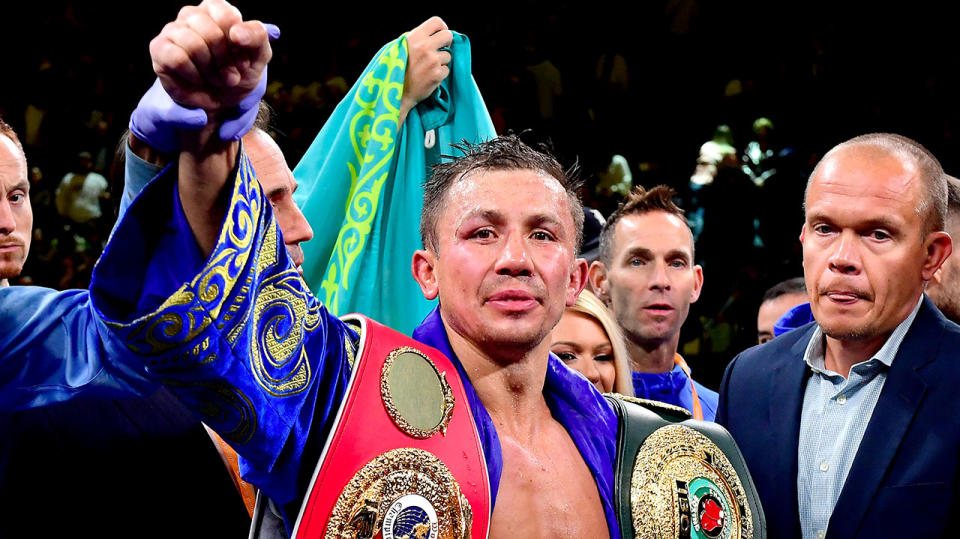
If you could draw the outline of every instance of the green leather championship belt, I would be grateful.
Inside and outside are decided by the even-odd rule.
[[[764,514],[752,480],[740,452],[728,431],[715,423],[692,420],[686,410],[667,404],[609,394],[608,398],[617,412],[619,421],[615,470],[615,501],[622,537],[643,539],[762,539],[766,537]]]

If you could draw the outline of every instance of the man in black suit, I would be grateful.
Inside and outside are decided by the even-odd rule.
[[[770,537],[932,537],[953,533],[949,517],[958,511],[960,462],[960,419],[955,412],[960,404],[960,327],[948,321],[922,292],[952,251],[951,237],[944,232],[948,184],[937,160],[917,142],[893,134],[874,134],[854,138],[835,147],[821,160],[808,181],[802,234],[805,279],[815,322],[742,353],[728,366],[721,389],[717,421],[730,430],[744,454],[765,509]]]

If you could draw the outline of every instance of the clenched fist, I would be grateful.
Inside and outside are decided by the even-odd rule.
[[[158,36],[151,41],[150,50],[153,67],[164,89],[177,104],[190,108],[201,108],[213,117],[236,106],[259,85],[272,54],[267,26],[258,21],[243,21],[239,10],[224,0],[205,0],[198,6],[188,6],[181,9],[176,20],[166,25]],[[277,32],[275,27],[270,27],[271,32]]]

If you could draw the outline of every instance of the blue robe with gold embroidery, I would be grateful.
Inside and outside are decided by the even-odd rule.
[[[126,348],[121,364],[140,364],[150,378],[163,383],[205,422],[220,433],[240,453],[242,475],[280,505],[289,529],[345,391],[350,372],[347,357],[356,335],[315,300],[289,261],[279,230],[242,151],[229,209],[216,247],[209,257],[202,260],[179,205],[174,172],[168,169],[144,191],[118,226],[94,272],[90,295],[112,342],[122,342]],[[612,538],[619,536],[613,505],[613,468],[617,422],[613,411],[588,382],[551,358],[544,393],[555,418],[568,430],[596,481]],[[494,497],[503,463],[495,427],[466,378],[464,382],[483,442]],[[457,366],[436,312],[416,334],[422,341],[446,351]]]

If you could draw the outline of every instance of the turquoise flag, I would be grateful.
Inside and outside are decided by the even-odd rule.
[[[454,32],[450,75],[434,93],[409,113],[403,126],[397,126],[408,52],[405,35],[386,45],[375,56],[352,89],[335,110],[293,172],[299,186],[295,199],[316,233],[314,239],[304,245],[304,280],[335,316],[358,311],[408,335],[436,304],[425,300],[411,274],[412,253],[421,247],[419,225],[424,183],[430,166],[454,152],[450,144],[464,140],[478,142],[496,137],[493,125],[471,73],[470,43],[466,36]]]

